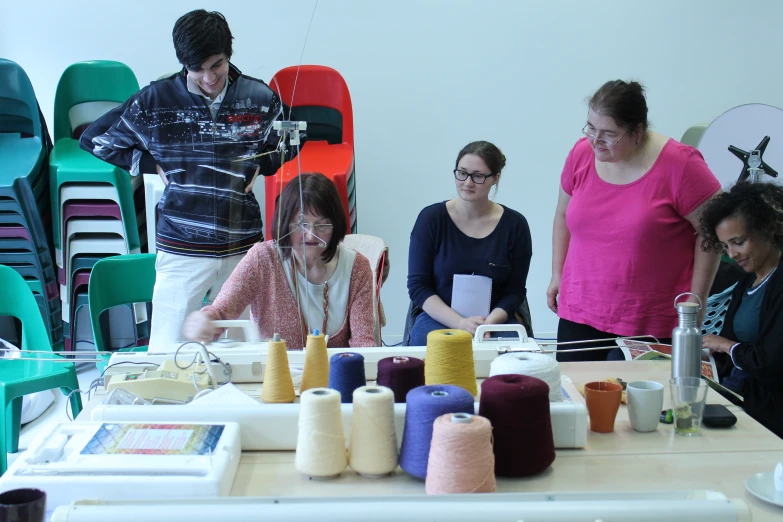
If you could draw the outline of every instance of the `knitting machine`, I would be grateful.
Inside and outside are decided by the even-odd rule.
[[[230,382],[235,383],[262,383],[266,365],[267,343],[259,341],[259,335],[251,321],[216,321],[214,325],[225,328],[234,327],[243,327],[248,342],[239,343],[235,342],[216,341],[207,346],[209,353],[230,367]],[[535,340],[528,338],[523,325],[483,325],[478,328],[474,337],[474,356],[477,378],[488,378],[490,364],[498,355],[511,352],[543,352]],[[203,348],[198,342],[172,346],[170,351],[163,353],[131,352],[116,352],[112,354],[107,375],[115,373],[114,366],[123,363],[138,365],[149,364],[151,368],[159,366],[176,355],[183,360],[195,357]],[[365,374],[368,380],[374,380],[377,375],[377,364],[382,359],[395,356],[405,356],[423,359],[427,348],[423,346],[401,346],[395,347],[352,348],[328,348],[329,357],[337,353],[350,352],[361,353],[365,359]],[[515,331],[519,338],[484,339],[484,333],[490,331]],[[304,350],[289,350],[288,355],[289,363],[293,366],[304,365]]]
[[[213,364],[215,379],[241,385],[242,391],[233,386],[225,386],[190,403],[178,405],[167,404],[139,407],[139,401],[110,401],[95,408],[92,413],[92,420],[113,421],[149,420],[229,422],[238,422],[241,426],[242,449],[247,450],[294,450],[297,438],[299,409],[298,403],[267,405],[257,400],[266,367],[266,343],[258,342],[258,334],[250,321],[218,321],[216,327],[245,327],[245,337],[255,342],[239,343],[212,342],[207,348],[211,358],[221,361],[223,366]],[[529,339],[523,326],[518,325],[479,326],[474,339],[474,354],[476,378],[488,378],[492,361],[499,355],[512,352],[542,352],[536,341]],[[564,401],[550,403],[555,448],[583,448],[586,444],[587,420],[586,408],[580,393],[567,377],[562,377]],[[182,361],[197,357],[204,347],[196,343],[180,347],[172,353],[156,354],[126,352],[113,354],[106,372],[110,384],[130,372],[136,374],[147,371],[152,372],[160,365],[169,364],[174,354]],[[376,380],[378,362],[386,357],[401,356],[424,358],[427,347],[395,347],[391,348],[340,348],[328,349],[329,356],[345,352],[358,352],[364,356],[365,374],[368,381]],[[295,381],[304,363],[304,350],[288,351],[289,362]],[[405,418],[405,404],[395,404],[395,424],[400,442]],[[484,339],[484,332],[491,328],[495,331],[516,331],[519,338]],[[342,408],[346,434],[350,432],[352,404],[344,404]]]
[[[197,422],[180,423],[165,421],[160,423],[150,422],[124,423],[77,422],[48,425],[9,467],[0,479],[0,492],[21,488],[39,488],[46,491],[49,510],[81,498],[122,499],[130,495],[146,498],[190,497],[195,498],[227,496],[230,492],[240,460],[239,426],[235,423]]]

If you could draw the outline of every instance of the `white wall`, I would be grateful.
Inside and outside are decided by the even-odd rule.
[[[409,232],[420,208],[455,195],[451,171],[458,150],[470,140],[485,139],[499,144],[509,159],[497,200],[520,211],[530,220],[535,255],[527,285],[538,335],[556,330],[556,317],[546,308],[544,293],[549,280],[551,227],[560,171],[569,148],[580,135],[586,112],[584,99],[607,79],[640,79],[647,85],[651,119],[657,131],[677,138],[692,124],[710,121],[724,111],[741,103],[758,102],[783,106],[779,61],[783,48],[778,26],[783,18],[783,3],[772,0],[691,0],[515,1],[398,0],[394,2],[319,0],[302,61],[332,66],[344,74],[352,94],[355,113],[359,232],[385,237],[391,249],[392,274],[382,293],[390,324],[385,332],[390,342],[401,332],[408,301],[405,286]],[[0,55],[21,63],[30,76],[46,116],[51,117],[56,84],[62,71],[74,61],[109,58],[129,64],[143,85],[178,66],[169,38],[176,17],[199,6],[224,12],[235,36],[233,60],[245,73],[268,80],[279,68],[298,63],[314,2],[206,1],[199,4],[183,0],[119,2],[55,1],[15,2],[0,0]]]

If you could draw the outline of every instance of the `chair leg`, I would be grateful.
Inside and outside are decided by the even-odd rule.
[[[11,453],[16,453],[18,450],[20,429],[21,425],[21,416],[23,401],[23,397],[16,397],[11,400],[9,405],[6,409],[6,439],[8,443],[7,451]]]
[[[0,433],[4,434],[0,438],[0,475],[4,474],[7,468],[7,438],[5,435],[5,427],[6,415],[4,414],[0,416]],[[0,403],[5,411],[8,404],[6,397],[6,390],[5,386],[0,385]]]
[[[68,375],[67,382],[68,388],[61,388],[62,393],[66,396],[73,390],[79,390],[79,384],[75,369],[73,366]],[[70,400],[72,415],[74,421],[81,411],[82,407],[81,392],[75,392],[70,396]]]

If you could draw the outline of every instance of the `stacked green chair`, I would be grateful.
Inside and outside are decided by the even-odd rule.
[[[95,263],[91,272],[88,290],[89,300],[89,307],[95,347],[98,352],[108,351],[101,329],[101,314],[112,307],[137,303],[151,303],[156,277],[155,262],[156,254],[138,254],[104,258]],[[129,351],[146,351],[148,346],[140,346],[138,344]],[[99,363],[99,369],[103,366]]]
[[[53,236],[62,308],[66,350],[75,348],[74,330],[71,326],[75,319],[80,294],[74,293],[71,264],[76,264],[79,257],[90,257],[140,253],[146,244],[146,233],[142,177],[132,177],[125,171],[96,158],[79,147],[78,139],[84,128],[107,111],[123,103],[140,88],[132,70],[122,63],[110,61],[89,61],[74,64],[66,69],[59,81],[55,97],[54,128],[55,145],[50,160],[50,194],[53,214]],[[68,234],[68,227],[63,226],[64,210],[72,203],[85,204],[116,205],[121,216],[120,233],[105,231]],[[82,224],[81,230],[86,231],[97,227],[96,216],[83,215],[73,220]],[[136,307],[135,320],[145,331],[147,318],[146,307]],[[107,222],[107,216],[101,215],[103,222]],[[75,258],[70,253],[79,251]],[[107,249],[109,243],[116,245]]]
[[[6,357],[0,358],[0,404],[4,405],[0,421],[3,425],[0,429],[0,475],[7,469],[7,452],[17,453],[18,447],[23,395],[59,388],[66,395],[79,388],[77,376],[74,365],[52,351],[52,346],[47,335],[45,326],[32,292],[24,278],[9,267],[0,265],[0,315],[13,316],[20,320],[22,332],[21,339],[21,357],[28,360],[16,360]],[[80,393],[75,393],[69,396],[74,419],[82,409]]]
[[[10,60],[0,59],[0,264],[12,267],[25,277],[29,284],[38,290],[37,299],[53,347],[63,349],[63,329],[55,265],[53,261],[51,214],[49,191],[48,160],[52,146],[47,127],[40,111],[31,82],[22,68]]]

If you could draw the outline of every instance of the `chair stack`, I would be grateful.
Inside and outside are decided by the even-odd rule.
[[[271,224],[277,197],[290,180],[294,178],[301,172],[321,172],[335,183],[346,214],[348,226],[347,233],[357,233],[356,193],[353,116],[351,98],[345,81],[338,71],[331,68],[317,65],[304,65],[285,68],[275,74],[269,85],[290,109],[290,120],[307,122],[307,140],[297,159],[283,165],[276,174],[265,178],[265,206],[266,238],[272,238]]]
[[[74,64],[67,68],[60,79],[55,96],[54,129],[55,143],[49,163],[53,235],[64,326],[65,350],[75,349],[76,319],[79,309],[88,303],[87,290],[93,265],[100,259],[109,256],[140,253],[146,244],[145,212],[143,183],[140,176],[131,177],[128,172],[96,158],[79,147],[78,138],[91,123],[110,110],[122,104],[140,88],[132,69],[121,63],[110,61],[89,61]],[[146,306],[134,305],[137,343],[146,344],[149,333]]]
[[[58,351],[63,348],[63,327],[52,245],[52,216],[49,194],[48,159],[52,147],[46,123],[41,114],[32,85],[25,71],[17,63],[0,58],[0,252],[0,264],[9,266],[22,276],[33,294],[44,321],[51,345]]]

